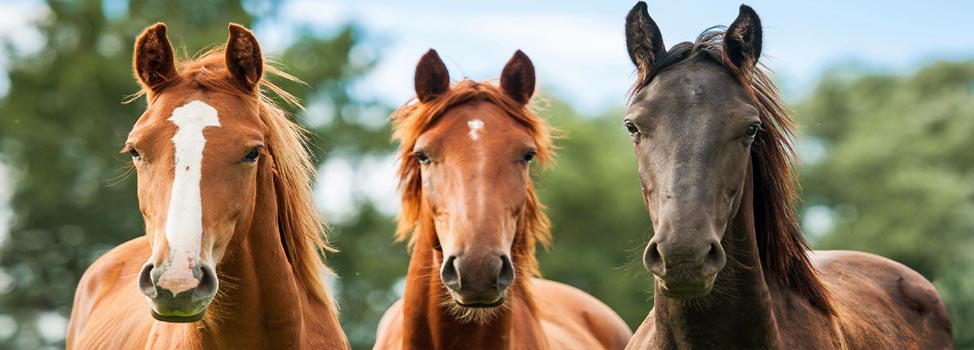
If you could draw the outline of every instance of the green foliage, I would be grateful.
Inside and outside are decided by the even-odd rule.
[[[342,326],[350,340],[354,349],[368,349],[372,346],[379,321],[386,309],[399,297],[396,292],[396,287],[402,288],[409,259],[406,253],[405,244],[397,244],[392,240],[395,227],[391,218],[380,213],[369,203],[361,208],[355,219],[334,228],[331,235],[341,252],[331,255],[327,264],[334,269],[339,276],[336,297],[339,300]]]
[[[797,118],[805,127],[805,142],[818,144],[826,149],[825,157],[802,167],[805,207],[825,206],[833,212],[834,230],[816,240],[816,248],[860,250],[877,253],[912,267],[934,282],[946,301],[952,318],[958,348],[974,348],[974,259],[974,115],[974,62],[949,63],[945,62],[926,66],[911,76],[872,75],[851,77],[834,74],[826,75],[812,95],[797,107]]]
[[[361,40],[358,29],[347,28],[330,39],[323,40],[305,31],[293,45],[285,50],[279,59],[287,72],[303,80],[307,85],[282,82],[281,86],[307,102],[307,111],[291,111],[297,114],[297,120],[312,131],[312,150],[319,165],[338,158],[358,167],[368,158],[383,157],[391,153],[394,147],[389,140],[390,131],[386,118],[391,110],[374,102],[354,100],[348,91],[356,79],[373,67],[374,62],[362,62],[351,60],[351,52]],[[349,203],[355,206],[353,217],[337,222],[325,216],[330,223],[329,238],[341,252],[327,256],[327,263],[339,276],[332,289],[341,309],[340,317],[342,325],[354,349],[369,348],[374,342],[376,327],[386,307],[392,304],[397,297],[393,287],[400,277],[404,275],[407,258],[404,246],[393,243],[393,218],[381,213],[369,202]]]
[[[621,124],[623,112],[619,110],[592,118],[579,115],[563,102],[555,100],[540,113],[554,126],[560,129],[564,137],[555,141],[558,148],[554,166],[536,175],[539,193],[553,224],[553,243],[549,252],[540,251],[540,262],[544,277],[573,285],[593,295],[613,308],[634,330],[644,320],[652,306],[652,279],[641,263],[643,250],[651,235],[651,225],[643,204],[631,139]]]

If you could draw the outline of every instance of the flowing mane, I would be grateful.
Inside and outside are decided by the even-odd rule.
[[[251,92],[244,91],[231,81],[225,63],[225,47],[219,46],[202,53],[199,58],[176,62],[180,73],[179,77],[165,83],[166,87],[181,84],[195,84],[201,89],[238,95],[245,101],[255,101],[260,119],[267,129],[266,149],[273,160],[275,189],[277,197],[279,230],[286,255],[295,275],[311,297],[324,303],[335,312],[337,307],[325,289],[323,275],[332,273],[322,260],[322,253],[336,251],[328,244],[325,234],[325,223],[316,210],[312,195],[312,182],[316,177],[316,168],[307,149],[308,131],[299,125],[289,120],[286,114],[268,94],[267,90],[274,93],[287,104],[302,108],[297,98],[269,81],[267,77],[277,77],[294,82],[301,82],[297,78],[271,65],[265,63],[263,68],[264,74],[259,83],[260,87],[256,101]],[[144,88],[130,98],[134,99],[149,94],[149,104],[153,103],[153,95]]]
[[[695,43],[683,42],[675,45],[656,60],[651,70],[640,73],[631,91],[630,98],[648,85],[658,73],[698,53],[710,58],[732,73],[751,98],[760,115],[764,131],[759,133],[751,149],[755,197],[753,201],[757,241],[761,265],[768,277],[806,297],[812,305],[832,315],[836,314],[830,292],[818,277],[808,257],[810,246],[805,239],[796,217],[799,184],[794,168],[797,161],[791,139],[794,135],[795,124],[788,114],[777,87],[768,76],[766,66],[738,68],[725,56],[722,46],[724,31],[719,27],[713,27],[700,34]]]
[[[431,218],[431,212],[427,206],[422,191],[420,164],[413,151],[417,139],[451,108],[459,105],[480,101],[491,103],[505,111],[509,116],[527,128],[537,147],[536,160],[543,166],[550,163],[554,150],[551,138],[551,129],[543,119],[506,95],[493,84],[464,80],[454,84],[443,95],[425,103],[412,100],[394,112],[390,118],[393,125],[393,139],[400,142],[399,157],[401,162],[398,172],[400,189],[402,193],[402,208],[397,220],[397,240],[409,240],[410,250],[414,247],[418,234],[433,235],[432,225],[421,224]],[[518,221],[513,250],[515,268],[536,276],[540,275],[535,254],[537,242],[546,247],[551,241],[550,222],[541,205],[534,190],[533,184],[529,179],[527,199]]]

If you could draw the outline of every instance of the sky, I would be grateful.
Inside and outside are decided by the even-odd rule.
[[[517,49],[523,50],[535,63],[540,87],[544,93],[565,99],[584,113],[597,113],[623,104],[628,87],[632,84],[634,71],[625,47],[624,20],[635,1],[408,1],[374,0],[342,1],[290,0],[279,11],[279,20],[262,23],[255,29],[259,37],[263,34],[277,44],[287,43],[295,25],[304,24],[327,34],[346,22],[355,22],[366,29],[368,51],[381,52],[379,65],[356,90],[357,96],[378,99],[396,107],[413,95],[412,82],[415,63],[428,48],[435,48],[447,64],[452,78],[494,79],[498,77],[504,64]],[[917,65],[936,59],[974,59],[974,42],[967,33],[974,33],[974,2],[939,2],[937,7],[908,1],[810,2],[750,1],[749,5],[761,16],[764,32],[764,63],[777,73],[786,93],[797,98],[812,88],[820,75],[829,68],[840,66],[868,67],[875,71],[908,72]],[[714,1],[649,1],[650,14],[660,26],[666,46],[694,39],[702,30],[715,25],[729,25],[737,16],[739,3]]]
[[[298,28],[308,27],[325,36],[336,32],[347,23],[355,23],[365,29],[366,41],[354,52],[363,59],[378,58],[378,65],[354,90],[357,97],[378,100],[397,107],[412,96],[413,70],[420,56],[431,48],[436,49],[449,67],[452,78],[496,79],[505,62],[520,48],[534,60],[541,92],[564,99],[582,112],[592,114],[622,105],[634,71],[625,47],[624,19],[635,1],[519,1],[511,0],[481,1],[321,0],[282,0],[273,19],[260,21],[254,29],[266,52],[280,50],[296,39]],[[974,59],[974,42],[968,34],[974,32],[974,1],[942,1],[936,7],[903,0],[843,2],[834,1],[792,2],[761,0],[748,2],[761,16],[764,29],[763,62],[776,72],[785,94],[795,100],[811,89],[824,71],[838,66],[875,71],[905,73],[926,62],[941,59]],[[703,30],[713,25],[729,25],[737,15],[737,3],[716,1],[649,1],[650,14],[660,26],[666,46],[693,39]],[[44,2],[36,0],[0,0],[0,37],[27,51],[40,47],[40,34],[30,28],[29,22],[44,14]],[[105,0],[108,11],[124,11],[124,0]],[[6,90],[6,79],[0,73],[0,94]],[[5,60],[0,54],[0,72]]]
[[[634,79],[634,71],[625,46],[625,17],[635,1],[415,1],[372,0],[344,1],[290,0],[279,10],[277,19],[258,23],[254,31],[270,51],[286,47],[297,27],[307,26],[324,35],[335,32],[345,23],[353,22],[366,29],[366,42],[355,53],[366,58],[377,58],[379,63],[353,90],[357,98],[377,99],[390,106],[399,106],[414,95],[413,79],[416,62],[430,48],[436,49],[447,65],[453,79],[497,79],[504,64],[518,48],[533,60],[542,94],[564,99],[582,113],[596,114],[624,104],[626,94]],[[974,41],[962,33],[974,33],[974,2],[945,2],[938,6],[920,6],[908,1],[837,2],[833,1],[805,2],[755,1],[747,3],[762,17],[764,38],[762,62],[773,70],[784,93],[793,102],[812,89],[825,70],[841,68],[906,74],[924,63],[940,59],[974,59]],[[327,218],[334,222],[355,216],[355,201],[372,200],[387,214],[398,211],[394,178],[394,159],[371,159],[357,167],[347,159],[335,158],[322,166],[316,197]],[[712,1],[649,1],[649,12],[661,29],[667,47],[683,41],[691,41],[705,29],[715,25],[729,25],[737,16],[739,3]],[[830,230],[828,215],[820,210],[807,214],[809,234],[821,234]]]
[[[378,60],[378,66],[353,88],[355,97],[379,100],[389,106],[398,106],[412,97],[415,62],[430,48],[436,49],[449,68],[452,79],[496,79],[507,60],[518,48],[528,54],[535,64],[541,94],[565,100],[583,113],[594,114],[622,105],[635,73],[625,47],[624,20],[635,1],[533,1],[283,0],[273,19],[261,21],[253,28],[264,49],[272,55],[296,39],[297,29],[306,27],[324,36],[335,33],[347,23],[355,23],[365,30],[365,41],[353,51],[353,58]],[[748,2],[762,18],[764,37],[762,62],[775,71],[783,91],[792,103],[813,87],[823,72],[838,67],[907,74],[919,65],[938,59],[974,59],[974,42],[968,34],[974,32],[974,2],[944,1],[935,6],[900,0],[844,2],[834,1],[796,2],[761,0]],[[355,215],[348,202],[369,199],[381,203],[394,203],[393,158],[380,158],[357,162],[337,158],[322,166],[317,196],[330,220]],[[660,26],[666,46],[692,40],[707,27],[731,24],[738,12],[738,3],[715,1],[648,1],[649,13]],[[40,34],[30,28],[30,21],[44,14],[43,2],[36,0],[0,1],[0,37],[27,51],[40,47]],[[0,164],[0,242],[10,214],[3,203],[9,199],[9,176]],[[125,1],[106,0],[108,11],[125,11]],[[357,187],[350,184],[368,175],[370,186]],[[7,89],[6,77],[0,74],[0,96]],[[398,206],[389,205],[382,211],[395,212]],[[0,54],[0,72],[5,60]]]

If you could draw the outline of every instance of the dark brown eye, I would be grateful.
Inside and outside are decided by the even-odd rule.
[[[142,159],[142,157],[140,153],[133,147],[129,146],[129,148],[128,152],[131,156],[133,159],[137,161]]]
[[[429,164],[430,162],[430,158],[425,153],[417,151],[415,154],[416,158],[419,160],[420,164]]]
[[[534,158],[537,152],[533,150],[532,151],[528,151],[523,157],[523,161],[526,162],[531,162]]]
[[[255,147],[246,154],[242,161],[245,163],[252,163],[256,162],[259,157],[260,153],[260,147]]]
[[[628,121],[626,121],[625,124],[624,124],[630,134],[634,134],[640,131],[638,129],[632,122]]]
[[[751,138],[755,137],[755,136],[761,128],[759,123],[755,123],[748,126],[748,127],[745,131],[745,137]]]

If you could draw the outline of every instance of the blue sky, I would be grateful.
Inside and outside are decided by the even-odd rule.
[[[633,69],[625,48],[624,18],[636,1],[394,1],[390,0],[352,1],[289,0],[278,11],[278,19],[259,23],[254,31],[271,52],[293,40],[294,27],[308,25],[325,35],[335,32],[343,23],[354,22],[366,29],[367,40],[354,54],[368,58],[379,53],[379,66],[354,88],[358,97],[379,99],[390,106],[399,106],[413,96],[413,77],[416,61],[430,48],[436,48],[455,80],[466,77],[479,80],[497,78],[505,62],[520,48],[534,60],[543,94],[566,100],[582,113],[598,113],[623,105],[628,88],[633,82]],[[921,64],[940,59],[974,59],[974,41],[964,33],[974,33],[974,2],[945,2],[938,6],[920,6],[906,1],[840,2],[804,2],[756,1],[748,3],[761,15],[764,31],[764,63],[777,72],[780,85],[792,101],[811,89],[824,71],[836,66],[852,66],[873,71],[908,73]],[[347,201],[370,199],[375,203],[390,205],[382,211],[393,213],[398,210],[393,179],[394,158],[368,159],[362,164],[338,157],[321,166],[317,201],[331,221],[353,216],[356,208]],[[649,1],[650,14],[660,26],[667,46],[694,39],[701,31],[714,25],[728,25],[736,18],[739,3],[711,1]],[[354,179],[368,178],[368,186],[356,186]]]
[[[379,100],[390,106],[398,106],[413,96],[413,75],[416,62],[425,51],[434,47],[445,60],[453,78],[494,79],[516,49],[524,50],[534,61],[543,94],[564,99],[584,113],[598,113],[623,104],[634,72],[625,48],[624,19],[635,1],[519,1],[283,0],[275,18],[259,22],[254,29],[265,50],[272,54],[294,40],[299,27],[309,27],[324,36],[334,33],[346,23],[353,22],[366,30],[366,39],[352,56],[364,59],[378,58],[378,66],[353,89],[358,97]],[[777,72],[780,85],[793,102],[810,89],[825,70],[838,66],[851,66],[877,71],[907,73],[921,64],[940,59],[974,59],[974,40],[966,33],[974,33],[974,2],[947,1],[931,7],[905,1],[839,2],[835,1],[793,2],[763,0],[747,2],[760,14],[764,28],[764,63]],[[398,210],[393,179],[394,161],[391,157],[359,160],[336,157],[321,167],[317,199],[327,217],[334,221],[354,216],[357,207],[350,203],[366,200],[390,205],[379,208],[391,213]],[[728,25],[736,16],[739,3],[712,1],[649,1],[649,12],[660,26],[667,46],[694,39],[702,30],[714,25]],[[34,0],[0,1],[0,37],[27,51],[40,47],[41,35],[30,28],[30,22],[46,13],[42,1]],[[9,174],[0,163],[0,244],[11,214],[4,203],[10,199]],[[124,13],[125,0],[106,0],[108,12]],[[354,180],[366,177],[371,186],[354,186]],[[0,95],[6,88],[6,78],[0,74]],[[0,73],[5,59],[0,54]]]
[[[366,42],[355,52],[363,58],[379,57],[379,66],[354,90],[359,97],[378,99],[393,107],[411,98],[413,69],[420,56],[429,48],[436,48],[449,67],[453,78],[496,79],[504,63],[517,48],[525,51],[535,63],[542,92],[567,100],[583,112],[596,113],[622,104],[634,73],[624,45],[624,17],[635,1],[442,1],[348,0],[282,0],[276,19],[263,21],[254,28],[263,45],[272,53],[294,40],[298,27],[309,26],[324,36],[336,32],[344,23],[355,22],[366,30]],[[968,34],[974,32],[974,2],[944,1],[932,6],[905,1],[815,2],[791,2],[760,0],[747,2],[760,14],[764,27],[764,63],[774,70],[788,97],[799,97],[814,85],[821,73],[831,67],[846,65],[887,72],[908,72],[918,65],[937,59],[974,59],[974,42]],[[706,27],[729,24],[736,17],[738,2],[706,1],[649,1],[650,14],[660,26],[667,46],[693,39]],[[44,13],[42,1],[34,0],[0,1],[0,36],[28,49],[38,45],[39,35],[29,29],[29,22]],[[124,11],[124,1],[108,0],[106,8]],[[0,93],[6,88],[4,79],[0,79]]]
[[[445,60],[454,78],[488,79],[497,77],[503,65],[515,50],[523,49],[537,66],[539,83],[547,94],[564,98],[584,112],[593,113],[622,104],[633,77],[624,42],[624,18],[635,1],[333,1],[289,0],[280,10],[280,20],[261,23],[255,30],[274,44],[282,45],[291,40],[292,26],[302,23],[327,33],[352,20],[367,29],[368,39],[363,52],[380,52],[380,66],[355,90],[360,96],[380,99],[395,107],[412,96],[412,76],[415,62],[428,48],[435,48]],[[974,33],[974,2],[940,2],[938,6],[920,6],[917,2],[897,1],[845,2],[830,1],[808,2],[752,1],[747,3],[761,15],[764,28],[764,62],[777,73],[785,91],[791,96],[799,96],[813,86],[822,72],[831,67],[850,64],[881,71],[908,72],[915,66],[936,59],[974,59],[974,40],[964,33]],[[738,3],[714,1],[649,1],[650,14],[660,26],[667,46],[693,39],[704,29],[714,25],[727,25],[736,17]]]

